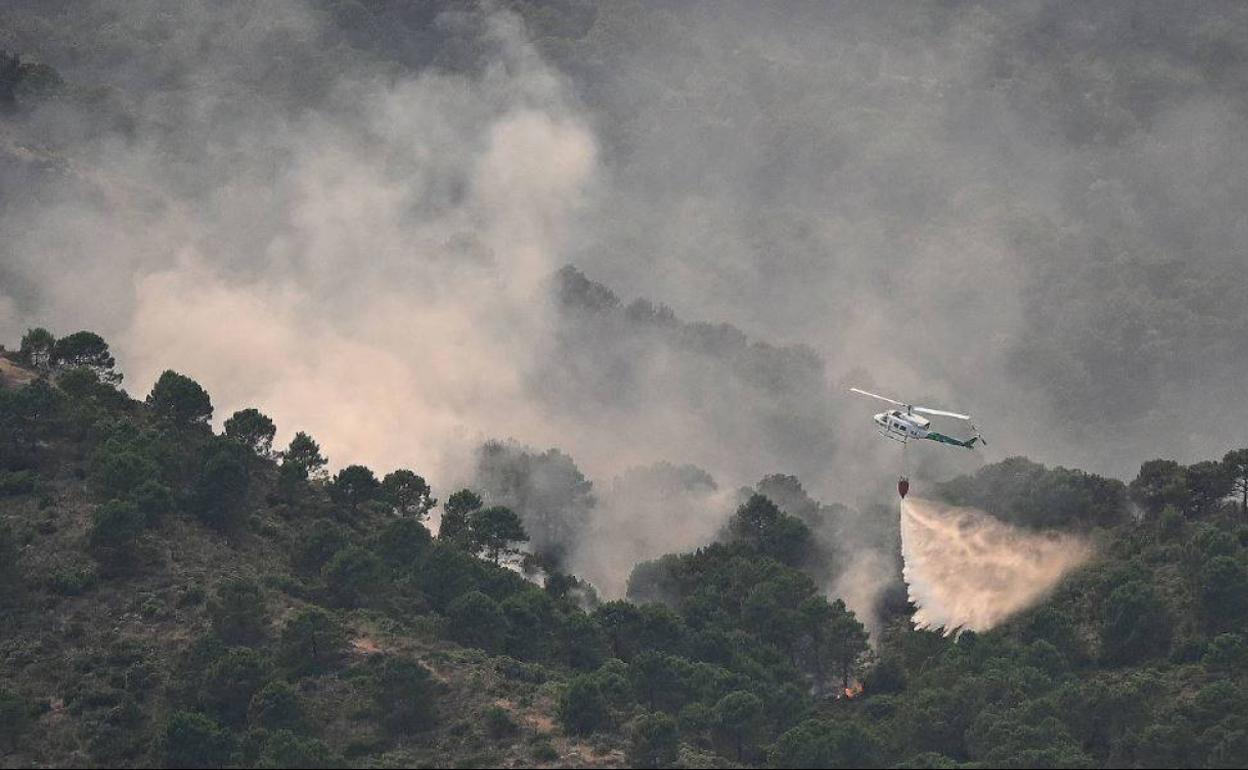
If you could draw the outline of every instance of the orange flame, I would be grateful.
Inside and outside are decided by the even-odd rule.
[[[860,695],[864,692],[864,688],[861,682],[854,682],[848,687],[844,688],[844,697],[848,699],[852,699]]]

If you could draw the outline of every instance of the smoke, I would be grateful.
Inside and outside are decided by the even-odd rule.
[[[901,502],[901,540],[904,563],[903,576],[909,588],[910,601],[918,608],[912,619],[917,628],[944,629],[946,634],[964,630],[987,631],[1044,598],[1064,576],[1088,562],[1094,554],[1091,544],[1073,534],[1029,531],[1013,527],[978,509],[953,507],[909,497]]]
[[[166,366],[201,380],[222,417],[250,405],[273,416],[282,435],[309,430],[337,464],[414,467],[444,492],[481,481],[476,449],[492,438],[561,451],[592,486],[596,502],[572,541],[567,563],[616,594],[633,560],[706,542],[731,512],[730,490],[771,473],[793,473],[825,505],[809,523],[846,566],[829,584],[865,616],[894,565],[897,529],[873,510],[890,495],[902,452],[873,434],[870,404],[844,394],[850,384],[976,415],[994,443],[980,454],[920,445],[910,448],[913,479],[938,479],[1011,454],[1123,476],[1151,456],[1215,457],[1239,439],[1226,415],[1240,404],[1248,357],[1243,208],[1248,154],[1248,9],[1234,5],[940,3],[904,9],[876,3],[515,4],[516,12],[458,4],[116,0],[15,0],[0,7],[0,45],[54,65],[70,88],[0,124],[0,338],[15,341],[26,326],[98,330],[112,342],[132,393],[140,397]],[[672,480],[686,464],[702,469],[713,482]]]
[[[840,575],[829,586],[828,594],[842,599],[864,625],[870,636],[869,640],[874,647],[881,639],[882,621],[879,610],[881,601],[889,588],[896,580],[896,557],[888,551],[864,548],[849,553]]]
[[[23,314],[0,330],[12,339],[25,322],[59,329],[96,328],[113,341],[132,391],[141,396],[163,368],[174,368],[201,380],[213,396],[218,419],[251,404],[272,415],[286,437],[301,428],[318,437],[335,462],[412,466],[438,480],[462,475],[476,445],[491,434],[518,435],[550,441],[524,385],[553,323],[547,286],[597,174],[597,141],[567,96],[563,80],[532,50],[514,17],[446,18],[447,27],[467,26],[489,61],[478,73],[428,72],[395,77],[345,56],[319,96],[295,100],[297,83],[281,78],[239,89],[229,78],[268,72],[279,41],[293,61],[314,60],[328,33],[307,4],[284,0],[277,3],[161,6],[177,23],[153,31],[169,37],[136,53],[195,82],[168,100],[134,105],[133,136],[71,143],[63,148],[68,174],[47,179],[35,202],[6,211],[4,267],[33,288],[20,298]],[[136,38],[149,29],[140,9],[102,2]],[[211,37],[211,58],[197,63],[182,45],[195,30]],[[91,114],[71,115],[55,104],[29,121],[83,121],[89,134]]]
[[[825,361],[838,437],[824,474],[800,474],[819,496],[861,505],[845,491],[898,461],[866,431],[852,431],[869,405],[843,401],[841,384],[865,384],[915,401],[973,413],[997,441],[982,454],[988,460],[1016,454],[1122,477],[1152,455],[1194,460],[1219,455],[1239,440],[1211,404],[1233,408],[1232,382],[1245,376],[1247,316],[1233,297],[1248,288],[1242,271],[1244,222],[1238,213],[1245,177],[1248,10],[1234,4],[1208,3],[1191,13],[1158,3],[943,3],[905,10],[878,3],[772,4],[716,3],[676,5],[641,40],[628,40],[594,92],[597,107],[615,118],[605,146],[609,161],[621,156],[608,215],[596,224],[597,240],[576,263],[623,294],[668,302],[690,317],[726,320],[770,341],[801,341]]]
[[[538,453],[512,442],[490,441],[479,449],[473,486],[489,504],[507,505],[519,514],[529,537],[528,547],[531,552],[543,558],[550,567],[563,568],[569,550],[577,548],[584,538],[584,531],[596,504],[591,482],[582,474],[570,456],[556,449]]]
[[[708,473],[691,465],[679,466],[661,462],[650,466],[629,469],[613,479],[599,503],[594,516],[570,563],[571,571],[590,580],[605,598],[620,598],[625,595],[628,577],[636,564],[668,554],[689,551],[711,542],[727,521],[733,510],[734,493],[719,488]]]

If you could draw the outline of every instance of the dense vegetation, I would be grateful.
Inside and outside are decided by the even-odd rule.
[[[91,339],[90,355],[62,356],[63,343],[39,328],[28,333],[11,359],[38,378],[24,387],[2,390],[5,583],[8,708],[17,715],[8,738],[17,761],[126,763],[316,765],[386,756],[392,761],[444,762],[448,747],[459,761],[586,761],[563,737],[592,741],[598,760],[670,764],[679,749],[762,763],[766,744],[816,708],[817,694],[844,687],[866,649],[866,633],[840,602],[829,603],[799,567],[813,545],[807,527],[758,494],[741,507],[721,548],[702,556],[719,581],[702,592],[703,614],[682,616],[663,603],[598,602],[577,578],[553,572],[530,580],[510,567],[529,536],[516,513],[497,502],[523,490],[491,488],[487,501],[470,489],[447,495],[436,539],[424,522],[437,503],[426,480],[407,468],[379,476],[364,466],[348,464],[331,477],[316,440],[298,432],[284,451],[272,450],[276,426],[256,409],[239,410],[214,434],[212,398],[194,379],[166,370],[141,403],[116,388],[120,379],[105,341],[85,332],[64,339]],[[524,710],[544,708],[560,722],[556,733],[525,723]],[[65,621],[53,629],[42,620],[48,610]],[[743,585],[755,585],[744,605],[736,599]],[[476,714],[451,704],[476,699]],[[496,444],[485,448],[486,459],[507,451]]]
[[[222,14],[238,24],[203,25],[224,46],[205,58],[178,32],[202,21],[195,4],[172,4],[161,14],[127,13],[114,1],[11,0],[0,7],[0,188],[17,227],[68,177],[77,196],[95,194],[84,137],[112,146],[139,139],[158,148],[173,177],[213,175],[219,144],[230,146],[237,131],[218,137],[188,108],[206,82],[226,81],[217,98],[241,116],[262,104],[283,116],[313,114],[358,87],[358,71],[400,79],[428,72],[474,73],[489,67],[497,48],[471,24],[449,23],[446,15],[487,16],[482,7],[514,10],[532,44],[584,102],[616,190],[594,243],[573,258],[586,273],[632,295],[670,303],[693,318],[726,319],[738,328],[676,324],[662,306],[640,303],[586,325],[568,321],[545,392],[560,410],[588,414],[626,404],[650,369],[676,367],[691,387],[662,389],[670,405],[704,417],[706,434],[751,439],[777,456],[771,466],[807,476],[841,443],[822,397],[822,367],[848,374],[833,352],[847,334],[882,335],[917,372],[939,372],[949,390],[1004,420],[1021,398],[1019,433],[1032,413],[1061,433],[1064,461],[1123,475],[1119,455],[1143,456],[1164,436],[1172,453],[1191,458],[1239,440],[1217,405],[1239,390],[1248,346],[1241,208],[1247,101],[1248,7],[1235,3],[932,3],[900,14],[880,3],[600,3],[587,0],[508,0],[496,3],[323,0],[290,3],[315,22],[311,40],[279,29],[259,38],[263,56],[228,47],[250,37],[249,14]],[[4,294],[27,313],[59,296],[41,284],[42,271],[16,261],[0,265]],[[846,311],[862,302],[903,302],[932,327],[932,340],[909,334],[907,315],[880,314],[884,329],[850,327]],[[818,348],[757,350],[771,372],[733,355],[745,330],[755,339],[807,341]],[[971,359],[949,367],[948,343],[960,346]],[[41,264],[69,257],[32,252],[25,261]],[[229,268],[248,260],[226,253]]]
[[[30,330],[0,368],[0,766],[670,765],[697,766],[1245,766],[1248,762],[1248,449],[1188,465],[1164,458],[1145,462],[1129,483],[1015,457],[938,485],[946,502],[980,506],[1021,527],[1079,529],[1100,543],[1100,557],[1041,605],[991,633],[950,638],[914,630],[897,575],[878,608],[874,636],[828,589],[852,556],[835,505],[811,501],[794,476],[770,475],[748,491],[715,543],[637,565],[626,601],[599,601],[592,587],[561,571],[569,545],[586,536],[593,491],[569,455],[492,442],[481,449],[475,489],[435,491],[417,469],[375,469],[328,457],[306,432],[275,447],[279,426],[256,408],[221,416],[197,381],[173,370],[127,394],[107,342],[98,335]],[[603,154],[627,200],[649,199],[657,212],[596,249],[594,276],[622,265],[673,285],[691,277],[726,305],[759,296],[764,320],[800,340],[840,315],[847,291],[928,308],[967,347],[1001,354],[1004,388],[970,365],[961,384],[1011,400],[1030,393],[1094,455],[1108,446],[1139,447],[1163,431],[1218,441],[1240,429],[1216,404],[1241,391],[1248,343],[1241,207],[1247,13],[1219,5],[1102,4],[1062,15],[1046,4],[933,3],[906,17],[873,4],[817,4],[756,12],[809,31],[817,46],[755,46],[749,35],[701,34],[724,10],[721,3],[655,4],[504,0],[600,124]],[[189,3],[128,28],[118,3],[14,0],[0,10],[0,211],[20,225],[66,179],[91,179],[82,198],[104,197],[115,184],[73,150],[81,143],[154,145],[171,169],[196,169],[215,145],[180,121],[150,120],[204,89],[194,65],[223,60],[195,34],[179,36]],[[825,360],[811,348],[756,343],[734,326],[691,322],[646,299],[628,303],[571,268],[556,280],[561,320],[545,395],[563,411],[585,418],[664,377],[667,412],[693,412],[725,448],[748,446],[803,476],[840,448],[826,397]],[[245,116],[257,101],[285,116],[310,113],[343,97],[342,71],[472,73],[489,67],[492,49],[471,26],[446,23],[444,12],[483,13],[469,4],[395,0],[309,0],[322,32],[311,41],[266,37],[264,67],[243,56],[226,71],[225,111]],[[1015,256],[1016,295],[973,262],[934,276],[932,250],[980,254],[985,245]],[[665,252],[670,210],[682,232],[707,233],[715,269],[690,259],[662,264],[629,255]],[[31,317],[49,301],[24,265],[0,260],[0,298]],[[1018,299],[1019,334],[998,334],[988,309]],[[916,343],[902,354],[944,368],[947,346]],[[850,259],[863,242],[869,255],[904,255],[857,274]],[[977,52],[942,73],[942,48]],[[896,540],[885,509],[869,539]],[[984,242],[943,241],[947,233],[989,233]],[[715,487],[707,473],[685,465],[695,484]],[[43,253],[57,276],[80,272]],[[892,276],[919,275],[923,296]]]
[[[337,764],[524,764],[854,766],[1237,766],[1248,757],[1248,640],[1248,532],[1242,508],[1248,451],[1190,466],[1150,460],[1130,485],[1015,458],[943,485],[945,499],[1000,509],[1019,525],[1082,527],[1103,543],[1103,558],[1062,585],[1050,601],[994,632],[951,638],[910,629],[905,602],[884,603],[884,632],[873,648],[859,619],[815,583],[830,555],[806,523],[758,492],[749,493],[715,544],[637,566],[625,601],[601,602],[573,575],[518,570],[528,536],[516,512],[469,489],[438,502],[418,472],[347,465],[331,476],[316,440],[300,432],[282,452],[271,448],[277,427],[257,409],[239,410],[213,432],[211,396],[189,376],[165,371],[141,403],[124,394],[106,342],[86,332],[62,338],[34,329],[7,358],[29,384],[0,388],[0,594],[3,616],[0,742],[7,767],[37,764],[330,766]],[[785,477],[771,477],[758,489],[783,493]],[[435,538],[425,522],[436,508],[443,522]]]

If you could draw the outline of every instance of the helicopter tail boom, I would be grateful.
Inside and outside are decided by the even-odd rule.
[[[962,440],[936,432],[930,432],[925,438],[950,445],[959,446],[966,448],[974,448],[975,445],[982,440],[979,435],[975,435],[966,440]]]

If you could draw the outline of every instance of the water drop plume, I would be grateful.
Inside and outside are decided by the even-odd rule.
[[[1091,560],[1093,548],[1087,540],[1072,533],[1031,531],[1010,525],[979,509],[950,506],[913,497],[901,502],[901,535],[904,577],[911,601],[917,608],[913,620],[916,628],[943,629],[948,634],[963,630],[986,631],[1044,598],[1064,576]]]

